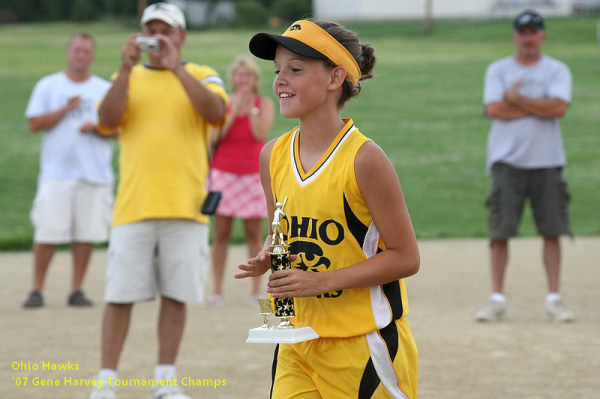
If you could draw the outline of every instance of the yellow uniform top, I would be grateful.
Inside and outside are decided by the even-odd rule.
[[[350,118],[318,163],[309,171],[305,172],[302,167],[298,151],[299,129],[295,128],[278,139],[273,148],[270,160],[271,187],[275,201],[283,202],[285,196],[289,198],[284,210],[287,221],[281,224],[287,238],[290,252],[299,256],[291,267],[314,272],[323,272],[351,266],[368,258],[385,249],[356,181],[355,170],[355,157],[360,147],[370,139],[361,134]],[[384,285],[365,288],[342,290],[308,298],[295,298],[296,317],[291,320],[293,324],[299,326],[310,326],[322,337],[347,337],[365,334],[380,329],[405,316],[408,310],[404,280],[399,280]]]
[[[209,219],[199,211],[206,194],[206,178],[208,171],[207,148],[210,125],[194,108],[181,83],[171,71],[139,65],[132,69],[129,82],[127,106],[119,129],[120,155],[119,159],[120,179],[113,217],[113,226],[147,219],[162,218],[178,218],[195,220],[202,223],[208,223]],[[184,65],[187,71],[210,90],[227,101],[227,96],[219,75],[209,67],[188,63]]]

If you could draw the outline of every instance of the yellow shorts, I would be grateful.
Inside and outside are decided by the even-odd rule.
[[[401,319],[380,330],[361,336],[346,338],[325,338],[294,344],[281,344],[276,348],[273,366],[273,383],[271,391],[271,399],[362,398],[407,398],[412,399],[416,398],[417,383],[418,351],[406,319]]]

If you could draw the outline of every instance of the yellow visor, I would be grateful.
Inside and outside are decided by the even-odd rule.
[[[328,33],[313,22],[306,20],[300,20],[295,22],[285,31],[283,35],[276,35],[264,33],[259,33],[253,36],[249,44],[249,48],[252,54],[259,58],[269,60],[274,60],[277,46],[281,45],[294,53],[311,58],[328,59],[336,65],[345,69],[347,77],[355,87],[362,75],[359,67],[356,61],[346,48]]]

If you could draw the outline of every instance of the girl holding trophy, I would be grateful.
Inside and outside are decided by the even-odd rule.
[[[401,188],[394,168],[382,149],[361,133],[352,120],[341,118],[341,110],[346,101],[360,93],[360,81],[371,78],[375,60],[373,47],[360,43],[356,34],[333,22],[301,20],[291,25],[282,36],[258,33],[250,40],[250,51],[259,58],[274,61],[276,75],[273,85],[283,117],[299,119],[299,126],[265,145],[261,153],[261,177],[270,215],[274,214],[275,204],[288,197],[282,229],[291,255],[292,269],[274,271],[270,276],[267,291],[273,298],[295,298],[294,326],[310,326],[319,334],[318,339],[292,344],[279,344],[274,352],[272,398],[331,398],[354,397],[383,398],[416,398],[418,351],[405,317],[408,311],[407,295],[403,279],[417,273],[420,263],[418,246]],[[269,255],[272,238],[268,236],[263,251],[240,267],[239,278],[263,275],[271,268]]]

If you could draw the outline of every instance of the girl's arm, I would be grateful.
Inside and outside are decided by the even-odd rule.
[[[355,162],[355,171],[358,184],[376,226],[387,249],[372,257],[354,265],[340,269],[319,273],[307,272],[295,269],[274,272],[270,277],[268,292],[274,297],[307,297],[338,290],[376,286],[410,276],[418,272],[420,265],[420,257],[417,242],[398,178],[393,166],[381,148],[372,142],[367,142],[359,149]]]

